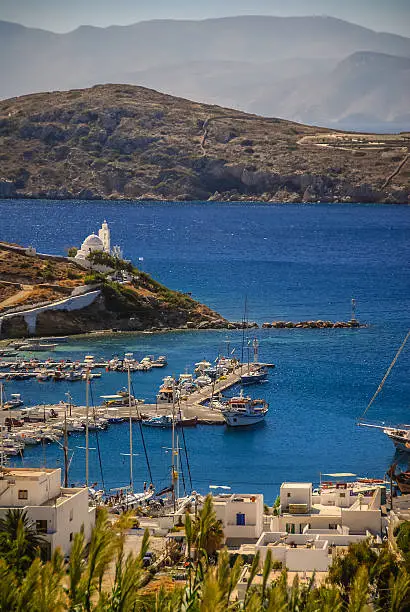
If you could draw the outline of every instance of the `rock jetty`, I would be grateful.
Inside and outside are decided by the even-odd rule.
[[[365,327],[360,322],[355,319],[346,322],[340,321],[336,322],[319,320],[313,320],[296,322],[290,321],[281,321],[265,322],[262,324],[262,328],[268,328],[283,329],[287,328],[292,329],[314,329],[337,328],[354,328]]]

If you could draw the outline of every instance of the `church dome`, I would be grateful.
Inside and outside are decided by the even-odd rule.
[[[93,250],[91,251],[98,250],[103,250],[104,248],[102,240],[95,234],[90,234],[84,241],[82,245],[81,250],[88,250],[86,251]]]

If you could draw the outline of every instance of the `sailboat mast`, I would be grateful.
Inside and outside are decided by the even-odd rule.
[[[175,424],[175,386],[173,383],[172,406],[172,456],[171,465],[172,487],[172,496],[174,512],[176,511],[175,483]]]
[[[1,469],[5,468],[4,467],[4,427],[3,406],[3,385],[4,384],[0,383],[0,399],[1,421],[1,425],[0,423],[1,431]]]
[[[242,321],[242,336],[241,357],[241,365],[243,364],[244,358],[244,353],[245,333],[245,327],[247,320],[247,296],[245,296],[244,313]]]
[[[179,442],[179,438],[177,434],[176,439],[176,452],[175,450],[176,456],[176,470],[178,475],[177,484],[177,494],[176,498],[179,499],[180,495],[179,475],[180,471],[180,464],[179,449],[180,451]]]
[[[130,463],[130,491],[133,492],[133,442],[132,419],[132,412],[131,389],[131,382],[130,369],[130,365],[128,362],[127,366],[128,382],[128,391],[129,413],[129,441]]]
[[[64,455],[64,487],[67,488],[68,486],[68,447],[67,424],[67,406],[65,406],[64,421],[64,445],[63,449]]]
[[[86,461],[85,466],[86,474],[85,476],[87,488],[89,484],[89,386],[90,382],[89,375],[89,368],[86,371],[86,424],[85,428],[86,440]]]

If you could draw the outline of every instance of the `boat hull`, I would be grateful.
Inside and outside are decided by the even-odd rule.
[[[267,378],[267,373],[257,373],[259,374],[251,375],[245,374],[241,376],[241,383],[245,385],[256,384],[262,382],[264,382]]]
[[[243,414],[225,411],[222,411],[222,414],[225,420],[226,424],[230,427],[241,427],[254,425],[263,422],[265,418],[266,413],[254,414]]]

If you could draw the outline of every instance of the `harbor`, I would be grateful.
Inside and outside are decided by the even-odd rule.
[[[396,453],[392,441],[380,431],[357,427],[357,422],[408,328],[407,272],[408,248],[402,237],[408,222],[404,207],[376,207],[380,226],[377,231],[369,221],[369,207],[348,204],[316,207],[241,204],[242,223],[238,226],[238,204],[176,204],[171,207],[154,202],[148,207],[106,202],[103,210],[76,203],[77,223],[71,223],[72,209],[63,201],[56,208],[38,201],[21,202],[18,217],[15,208],[3,203],[4,213],[19,232],[6,230],[3,239],[24,244],[32,242],[39,252],[62,255],[67,244],[79,245],[106,217],[124,251],[135,263],[143,255],[143,269],[168,286],[188,292],[234,322],[242,318],[247,293],[249,318],[256,321],[260,328],[245,333],[245,341],[258,337],[262,362],[276,363],[264,384],[244,386],[244,395],[267,400],[269,410],[262,424],[247,429],[203,424],[202,419],[222,422],[220,412],[195,403],[198,426],[184,428],[195,490],[206,490],[211,483],[264,493],[267,500],[275,499],[282,480],[315,482],[319,470],[350,472],[380,478],[396,459],[402,471],[408,469],[406,457]],[[132,372],[133,395],[145,403],[137,407],[151,416],[171,414],[173,405],[157,405],[157,395],[165,377],[193,371],[196,363],[204,359],[212,363],[218,354],[225,354],[227,335],[239,361],[248,361],[241,353],[242,330],[187,330],[168,333],[94,334],[59,341],[54,332],[48,340],[44,331],[37,341],[58,344],[51,352],[22,353],[22,359],[54,363],[50,370],[70,361],[84,363],[84,357],[91,354],[102,367],[92,369],[91,387],[95,409],[102,407],[102,396],[115,395],[128,384],[126,371],[106,371],[108,361],[132,352],[139,363],[146,355],[167,356],[167,366]],[[7,402],[13,394],[20,394],[24,408],[53,407],[70,402],[85,414],[85,382],[82,377],[73,382],[68,378],[39,380],[19,370],[0,368],[0,374],[12,374],[2,379]],[[398,424],[406,423],[408,351],[404,351],[385,388],[371,407],[369,418]],[[130,443],[126,422],[98,431],[106,488],[127,483],[123,457]],[[171,445],[169,428],[142,428],[152,463],[152,475],[156,485],[166,484],[169,462],[165,448]],[[27,445],[23,456],[9,457],[12,466],[61,465],[63,454],[57,443]],[[357,297],[356,319],[367,327],[345,328],[262,328],[263,322],[344,321],[351,319],[350,298]],[[69,435],[69,446],[75,451],[70,467],[70,483],[84,483],[84,449],[84,428]],[[136,483],[148,480],[138,421],[133,421]],[[90,451],[90,478],[102,484],[97,451]],[[223,392],[230,397],[240,394],[241,387],[238,383]],[[129,227],[133,224],[137,229],[137,240],[130,240]],[[225,230],[215,233],[215,214]],[[2,362],[16,361],[14,354],[1,356]],[[92,431],[90,446],[96,447],[96,431]],[[164,235],[167,239],[167,252],[163,255]],[[32,227],[41,228],[33,238]],[[388,294],[397,296],[392,304]]]

